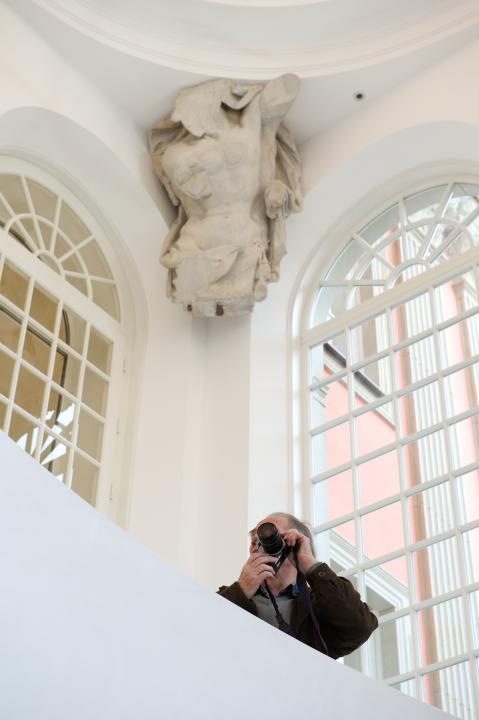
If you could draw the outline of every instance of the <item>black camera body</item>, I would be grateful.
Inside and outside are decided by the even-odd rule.
[[[273,523],[267,522],[262,524],[257,528],[258,544],[262,547],[266,554],[273,556],[277,558],[276,562],[272,566],[275,573],[276,574],[292,550],[293,548],[285,543],[277,527]]]

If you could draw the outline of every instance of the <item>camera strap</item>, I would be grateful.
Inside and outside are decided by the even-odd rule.
[[[279,629],[283,632],[297,639],[295,634],[293,630],[289,624],[285,621],[279,609],[277,602],[268,585],[265,579],[264,584],[269,597],[273,605]]]

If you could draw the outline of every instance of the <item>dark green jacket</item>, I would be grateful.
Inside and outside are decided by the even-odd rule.
[[[314,566],[306,576],[310,591],[311,603],[330,657],[335,659],[351,653],[367,640],[378,625],[377,617],[371,612],[349,580],[338,576],[325,562]],[[310,616],[300,596],[293,600],[293,606],[290,623],[292,629],[297,639],[321,652],[325,652]],[[230,586],[223,586],[217,591],[220,595],[253,614],[258,615],[254,602],[245,596],[237,581]]]

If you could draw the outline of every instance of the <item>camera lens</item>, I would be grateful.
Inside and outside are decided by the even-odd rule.
[[[279,555],[283,549],[284,545],[284,542],[277,527],[272,523],[267,522],[260,525],[257,530],[258,539],[266,554],[273,555]]]

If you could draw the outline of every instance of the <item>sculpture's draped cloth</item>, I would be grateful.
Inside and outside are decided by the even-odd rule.
[[[281,122],[299,91],[299,81],[294,75],[287,75],[264,84],[248,85],[225,79],[215,80],[181,91],[178,95],[173,113],[150,131],[150,148],[156,172],[179,213],[165,240],[160,260],[168,270],[168,295],[197,315],[240,314],[253,311],[254,302],[266,298],[267,283],[278,279],[280,262],[285,253],[285,221],[288,214],[302,209],[299,156],[292,135]]]

